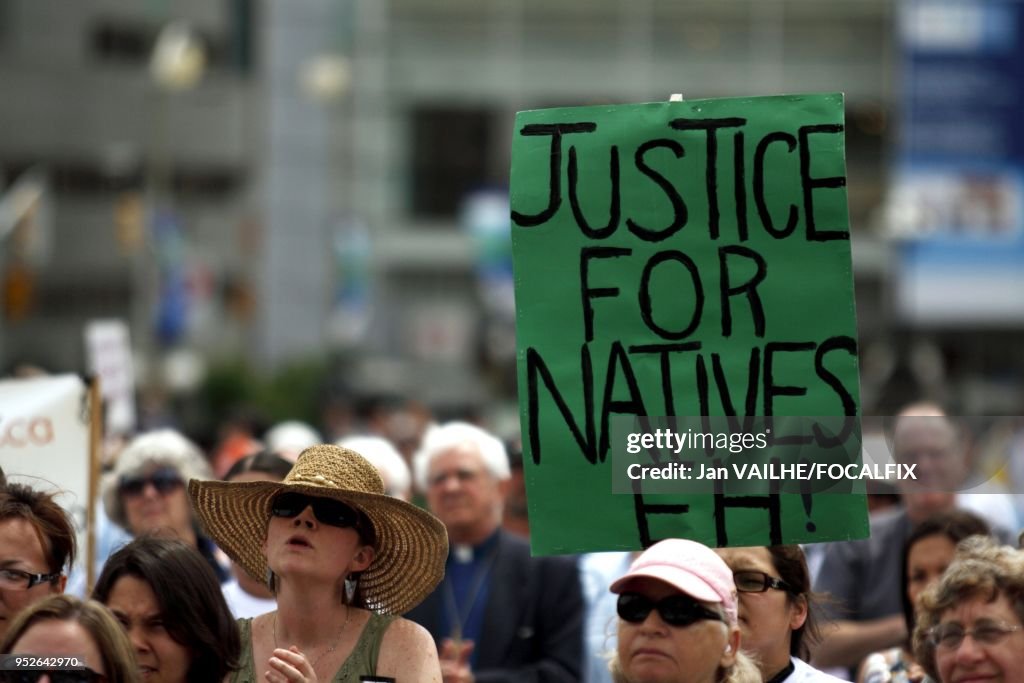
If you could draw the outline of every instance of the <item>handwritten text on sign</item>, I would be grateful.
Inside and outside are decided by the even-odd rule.
[[[807,506],[781,499],[752,502],[750,510],[729,512],[729,497],[709,496],[663,502],[656,496],[612,496],[607,465],[612,415],[857,415],[858,398],[855,330],[845,189],[842,96],[817,95],[524,111],[516,117],[512,170],[512,209],[521,404],[528,473],[532,541],[536,553],[636,547],[672,534],[722,544],[810,541],[857,536],[866,531],[861,497],[843,498],[814,506],[814,525],[806,524]]]

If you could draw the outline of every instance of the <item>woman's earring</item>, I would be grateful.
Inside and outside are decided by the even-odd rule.
[[[265,580],[267,588],[272,592],[275,591],[275,578],[276,578],[272,569],[268,567],[266,571],[266,575]]]
[[[353,603],[357,587],[358,576],[354,575],[350,575],[344,580],[345,602],[347,604],[351,604]]]

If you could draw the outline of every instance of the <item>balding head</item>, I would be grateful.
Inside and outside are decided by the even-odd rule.
[[[962,484],[967,468],[964,446],[957,429],[940,405],[932,402],[915,402],[905,407],[899,412],[893,428],[892,449],[894,459],[901,464],[915,465],[916,480],[900,481],[900,489],[904,499],[908,515],[915,521],[953,508],[955,504],[955,491]]]

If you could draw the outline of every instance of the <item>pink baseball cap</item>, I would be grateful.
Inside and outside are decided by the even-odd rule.
[[[713,550],[698,542],[681,539],[666,539],[655,544],[642,553],[631,565],[627,573],[612,583],[609,590],[614,593],[621,593],[634,578],[645,577],[659,580],[700,601],[722,604],[730,623],[735,623],[737,618],[736,591],[732,572],[726,564]]]

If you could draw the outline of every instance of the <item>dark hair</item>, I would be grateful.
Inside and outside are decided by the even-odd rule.
[[[900,581],[901,589],[900,594],[908,635],[913,633],[916,621],[914,604],[909,600],[907,575],[910,550],[914,545],[925,538],[936,535],[944,536],[956,546],[961,541],[973,535],[989,536],[991,532],[989,525],[983,519],[968,511],[957,509],[932,515],[915,526],[903,544]]]
[[[782,581],[788,585],[787,597],[790,602],[801,600],[805,601],[807,606],[807,615],[802,625],[792,631],[790,646],[790,655],[806,660],[810,657],[810,646],[819,641],[821,637],[819,620],[823,597],[812,590],[810,574],[804,552],[799,545],[778,545],[767,547],[774,568]]]
[[[0,644],[0,652],[11,652],[16,644],[32,626],[47,621],[75,622],[89,634],[101,656],[104,672],[104,680],[108,683],[136,683],[141,680],[130,640],[115,618],[105,606],[94,600],[83,601],[74,596],[59,594],[40,600],[21,612],[15,617]]]
[[[0,489],[0,522],[12,519],[24,519],[33,525],[47,559],[50,573],[63,572],[66,565],[69,569],[74,563],[76,552],[76,534],[70,518],[63,508],[55,501],[54,495],[22,484],[8,483]]]
[[[238,668],[241,646],[238,630],[213,570],[195,548],[175,538],[147,535],[135,539],[110,556],[93,590],[93,598],[107,605],[114,586],[123,577],[130,576],[147,582],[157,600],[164,624],[170,636],[189,651],[191,656],[186,679],[191,682],[205,681],[220,682],[229,672]]]
[[[292,463],[273,452],[264,450],[244,457],[235,462],[223,477],[226,482],[241,474],[247,472],[256,472],[269,474],[283,480],[293,467]]]
[[[504,440],[504,443],[509,461],[510,470],[515,471],[522,471],[524,467],[523,462],[523,449],[520,437],[517,436]]]

